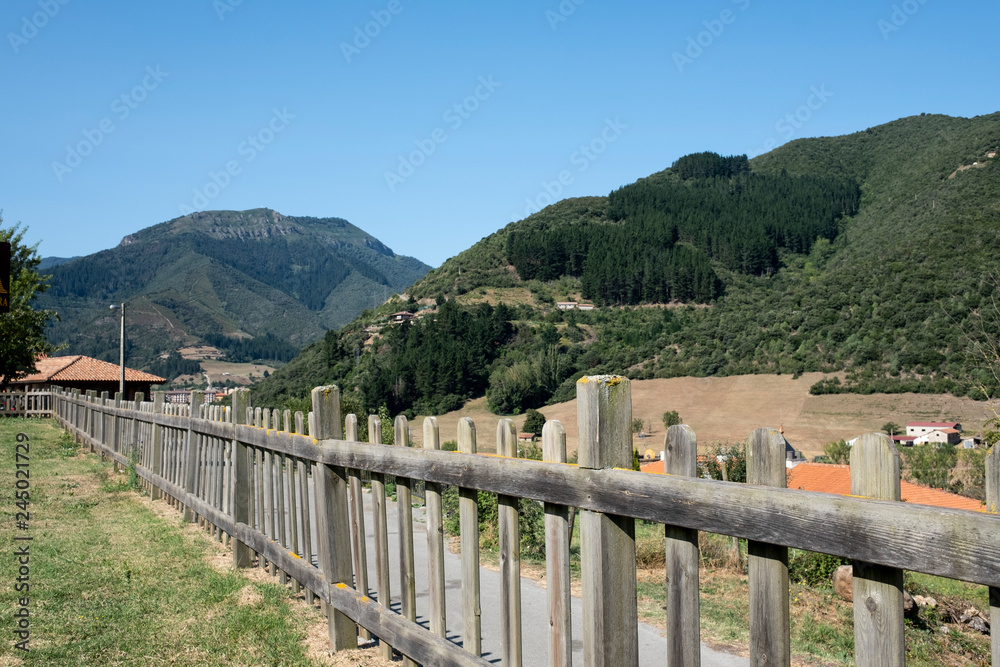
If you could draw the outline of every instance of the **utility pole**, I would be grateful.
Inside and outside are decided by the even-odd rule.
[[[125,305],[123,301],[120,305],[111,305],[110,310],[120,310],[121,316],[120,351],[120,367],[119,390],[123,400],[127,399],[125,392]]]

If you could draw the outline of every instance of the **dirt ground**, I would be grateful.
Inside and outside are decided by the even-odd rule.
[[[712,378],[679,378],[632,381],[633,415],[653,426],[644,439],[635,435],[632,440],[640,452],[662,450],[665,431],[661,419],[663,412],[675,409],[697,435],[700,446],[708,447],[719,441],[742,442],[756,427],[782,427],[789,442],[809,458],[822,454],[823,445],[834,440],[853,438],[863,433],[879,430],[889,420],[904,426],[908,421],[958,421],[966,433],[977,434],[988,417],[986,404],[949,395],[895,394],[856,395],[852,394],[816,396],[809,394],[809,387],[825,376],[820,373],[808,373],[795,380],[789,375],[765,375]],[[442,441],[455,440],[460,417],[471,417],[477,425],[477,443],[480,451],[495,452],[497,416],[489,412],[484,397],[470,402],[461,410],[437,417]],[[577,443],[576,400],[541,408],[546,419],[560,419],[566,430],[568,451],[575,452]],[[422,444],[422,417],[411,423],[414,443]],[[524,419],[522,415],[513,417],[519,431]]]

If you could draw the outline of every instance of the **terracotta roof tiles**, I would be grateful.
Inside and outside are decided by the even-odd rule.
[[[850,477],[850,468],[846,465],[840,465],[813,463],[800,463],[788,472],[787,488],[843,495],[851,495]],[[940,507],[978,511],[983,511],[983,504],[979,501],[943,491],[901,480],[901,499],[909,503]],[[643,472],[663,474],[664,465],[661,460],[640,466]]]
[[[36,362],[37,373],[28,376],[16,382],[22,384],[72,382],[117,382],[120,378],[120,366],[81,355],[44,358]],[[166,379],[161,377],[126,367],[125,372],[125,382],[137,382],[159,384],[165,383]]]

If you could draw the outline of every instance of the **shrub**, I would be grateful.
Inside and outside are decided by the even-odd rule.
[[[789,580],[812,586],[830,586],[833,573],[842,565],[851,564],[851,560],[837,556],[807,551],[792,550],[789,560]]]

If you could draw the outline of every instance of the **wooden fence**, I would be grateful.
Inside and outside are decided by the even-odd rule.
[[[29,391],[10,391],[0,392],[0,417],[8,416],[27,417],[49,417],[52,412],[52,394],[48,391]]]
[[[476,455],[476,424],[464,418],[458,428],[459,452],[440,452],[436,419],[424,420],[424,449],[410,448],[406,418],[395,419],[396,446],[382,445],[379,419],[369,418],[369,443],[358,443],[356,417],[341,418],[338,388],[315,388],[309,415],[249,407],[248,391],[235,392],[232,407],[203,406],[196,392],[190,406],[165,406],[161,392],[151,402],[130,403],[57,390],[53,393],[55,418],[84,444],[124,466],[132,465],[153,497],[167,500],[232,544],[236,567],[262,566],[322,601],[328,614],[330,638],[335,651],[356,646],[358,635],[377,637],[385,653],[395,648],[412,664],[487,665],[481,654],[477,490],[498,493],[502,594],[494,613],[502,614],[502,664],[522,665],[518,497],[545,503],[548,619],[525,619],[549,625],[548,665],[571,664],[568,507],[579,508],[583,602],[583,652],[585,665],[630,665],[638,662],[634,521],[639,518],[664,524],[667,642],[666,660],[673,665],[700,665],[699,530],[749,540],[750,645],[752,665],[789,665],[788,548],[797,548],[854,559],[855,658],[858,665],[904,665],[902,574],[911,570],[990,586],[991,623],[1000,628],[1000,518],[992,514],[899,503],[899,456],[890,440],[880,433],[862,436],[852,449],[852,497],[785,489],[784,440],[775,429],[757,429],[748,438],[748,485],[697,478],[695,434],[686,426],[670,427],[665,444],[667,476],[632,472],[630,386],[627,379],[603,375],[578,382],[579,465],[565,464],[565,434],[559,422],[547,422],[543,437],[544,462],[518,459],[513,421],[499,420],[496,456]],[[458,621],[445,617],[441,494],[446,485],[459,488],[463,614]],[[429,600],[429,630],[417,624],[410,496],[415,481],[426,484]],[[396,476],[399,506],[401,614],[378,603],[390,598],[385,478]],[[370,475],[376,552],[366,554],[361,474]],[[989,455],[987,487],[991,513],[1000,509],[1000,448]],[[367,558],[374,557],[376,580],[369,591]],[[1000,642],[994,633],[993,664],[1000,667]],[[446,638],[446,630],[461,636],[462,647]]]

